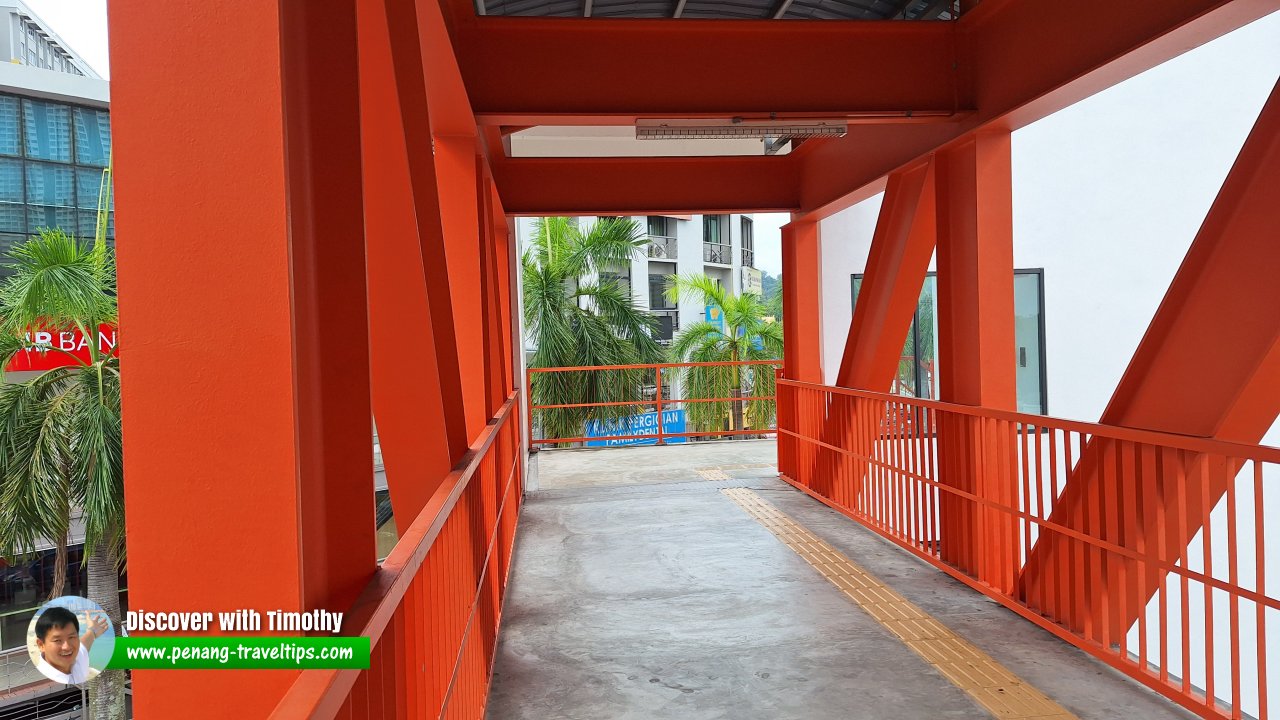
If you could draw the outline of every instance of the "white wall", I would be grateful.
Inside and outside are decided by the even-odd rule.
[[[1169,285],[1280,72],[1280,14],[1276,14],[1086,100],[1013,134],[1015,266],[1045,268],[1047,364],[1050,414],[1075,419],[1098,419]]]

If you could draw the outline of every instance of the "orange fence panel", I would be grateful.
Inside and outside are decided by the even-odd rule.
[[[586,395],[585,388],[592,385],[635,386],[639,399],[555,404],[529,404],[528,409],[529,447],[611,441],[652,441],[660,445],[689,438],[709,437],[763,436],[775,434],[776,424],[768,423],[762,427],[732,427],[733,420],[729,420],[730,427],[688,432],[667,430],[663,412],[699,404],[715,403],[725,405],[726,418],[745,417],[750,424],[750,408],[757,403],[767,404],[764,414],[772,418],[776,413],[776,397],[772,394],[701,398],[664,397],[664,386],[670,391],[676,376],[693,368],[717,368],[740,377],[748,373],[768,373],[771,387],[782,360],[759,360],[731,362],[698,362],[542,368],[529,368],[526,372],[526,386],[532,390],[542,382],[563,382],[568,393]],[[590,435],[585,421],[580,432],[562,436],[544,429],[542,412],[586,408],[593,410],[583,415],[601,423],[620,423],[630,414],[655,412],[655,431],[633,434]]]
[[[1280,604],[1274,584],[1267,586],[1267,539],[1278,540],[1280,505],[1280,449],[1095,424],[777,379],[779,470],[786,480],[1062,638],[1201,715],[1234,718],[1267,716],[1269,699],[1280,686],[1280,675],[1269,650],[1280,645],[1280,637],[1270,637],[1280,619]],[[1053,513],[1072,477],[1095,473],[1096,513]],[[1031,573],[1026,560],[1040,543],[1052,549]],[[1203,528],[1189,536],[1186,527]]]

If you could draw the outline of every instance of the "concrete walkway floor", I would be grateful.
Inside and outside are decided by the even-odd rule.
[[[985,718],[992,715],[845,596],[813,567],[720,491],[724,488],[747,487],[1030,684],[1081,718],[1190,718],[1177,707],[775,478],[771,440],[669,447],[544,452],[538,455],[540,490],[530,492],[522,518],[487,712],[492,720],[714,719]]]

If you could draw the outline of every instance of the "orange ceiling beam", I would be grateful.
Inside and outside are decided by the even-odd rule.
[[[727,116],[770,113],[832,115],[906,112],[948,115],[966,107],[956,53],[956,33],[953,23],[708,20],[695,22],[639,19],[582,21],[578,19],[485,17],[459,24],[452,33],[459,66],[477,118],[483,123],[514,125],[561,124],[632,124],[636,117]]]
[[[715,178],[715,186],[664,178],[674,159],[628,159],[607,167],[595,160],[561,159],[509,168],[495,175],[504,198],[518,192],[512,212],[542,214],[611,206],[617,211],[796,210],[820,220],[883,189],[883,178],[982,128],[1010,132],[1280,8],[1280,0],[1173,0],[1148,7],[1117,7],[1108,0],[1081,0],[1068,11],[1047,16],[1027,3],[987,0],[956,23],[819,22],[612,20],[470,17],[446,0],[459,67],[478,123],[629,123],[642,116],[701,116],[750,113],[837,114],[951,108],[957,115],[930,121],[854,123],[846,137],[806,143],[786,159],[785,173],[799,184],[782,194],[770,189],[773,166],[765,174],[727,172],[720,159],[700,160],[713,166],[684,165],[700,179]],[[839,83],[830,82],[828,68],[847,68]]]
[[[743,212],[789,212],[799,208],[798,165],[786,157],[666,158],[513,158],[493,164],[493,176],[508,215],[596,215],[689,214]]]

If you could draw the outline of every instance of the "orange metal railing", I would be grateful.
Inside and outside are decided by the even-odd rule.
[[[1280,449],[1091,424],[778,379],[778,462],[783,478],[1050,631],[1203,716],[1268,717],[1268,699],[1280,690],[1280,662],[1268,650],[1280,647],[1280,616],[1275,561],[1268,561],[1267,540],[1278,540],[1280,501]]]
[[[656,431],[648,434],[611,434],[606,437],[609,441],[655,440],[658,445],[675,438],[753,436],[771,435],[775,433],[775,427],[722,429],[684,432],[669,432],[664,428],[663,411],[698,403],[736,403],[745,408],[747,403],[766,401],[774,404],[776,397],[772,395],[702,398],[662,398],[664,385],[671,386],[670,379],[664,381],[663,374],[689,368],[706,368],[715,367],[729,369],[757,368],[761,371],[776,375],[776,369],[781,366],[781,360],[761,360],[763,361],[666,363],[542,368],[529,368],[526,372],[526,387],[533,389],[535,375],[560,373],[603,374],[605,379],[616,382],[643,383],[635,377],[637,373],[652,374],[653,399],[559,404],[529,404],[527,409],[530,446],[592,442],[604,440],[605,436],[587,436],[585,426],[582,435],[574,437],[548,437],[534,431],[539,426],[537,411],[573,408],[633,408],[639,412],[656,411]]]
[[[270,717],[365,719],[427,717],[474,719],[483,716],[522,494],[518,392],[511,396],[471,447],[464,461],[450,473],[383,563],[349,614],[348,626],[371,638],[372,654],[369,670],[304,670]]]

